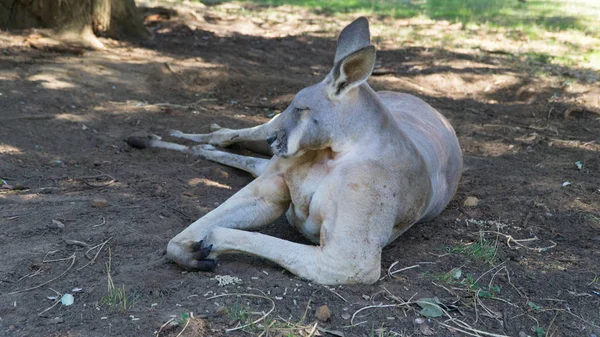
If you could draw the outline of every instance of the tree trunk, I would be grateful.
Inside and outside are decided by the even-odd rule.
[[[96,34],[118,39],[137,40],[143,40],[151,37],[149,31],[144,27],[133,0],[0,0],[0,28],[49,28],[54,29],[60,39],[85,45],[94,48],[103,48],[102,43],[96,38]]]

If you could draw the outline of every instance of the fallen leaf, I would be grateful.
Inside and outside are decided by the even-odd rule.
[[[437,297],[432,298],[423,298],[416,301],[416,303],[423,309],[419,313],[424,316],[434,318],[443,316],[443,311],[441,307],[442,304]]]

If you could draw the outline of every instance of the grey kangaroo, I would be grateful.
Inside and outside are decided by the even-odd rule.
[[[160,137],[138,138],[130,137],[127,141],[131,146],[139,148],[153,147],[177,150],[250,172],[257,178],[218,207],[190,225],[168,243],[167,252],[169,258],[186,268],[207,271],[216,268],[216,257],[225,253],[247,253],[270,260],[300,277],[322,284],[374,283],[379,279],[382,249],[416,223],[431,220],[442,212],[456,191],[462,170],[462,153],[453,128],[445,118],[427,103],[412,95],[386,91],[376,92],[366,83],[375,65],[376,51],[371,43],[368,20],[361,17],[343,29],[338,39],[333,68],[322,81],[298,92],[287,109],[266,123],[252,128],[236,130],[214,127],[210,134],[189,134],[173,130],[171,135],[205,144],[188,146],[162,141]],[[295,243],[252,231],[273,222],[285,213],[290,223],[315,245]],[[232,154],[219,150],[212,145],[227,146],[237,141],[266,141],[274,155],[270,160]]]

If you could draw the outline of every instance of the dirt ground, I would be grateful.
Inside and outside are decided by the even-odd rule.
[[[377,37],[378,66],[370,82],[375,89],[407,92],[421,97],[449,118],[456,130],[464,152],[465,170],[456,197],[436,220],[415,226],[383,251],[382,279],[374,285],[326,287],[304,281],[262,259],[235,255],[224,257],[215,273],[187,272],[165,259],[167,241],[251,181],[252,176],[238,170],[170,151],[130,149],[122,140],[130,135],[165,134],[171,129],[206,133],[211,122],[234,128],[257,125],[283,109],[297,91],[324,78],[332,64],[336,35],[354,16],[340,17],[284,7],[269,9],[228,3],[214,7],[192,6],[168,9],[151,5],[144,9],[146,25],[155,32],[155,40],[139,45],[103,39],[109,50],[75,55],[32,49],[25,41],[31,32],[0,32],[0,176],[6,183],[0,194],[0,336],[264,336],[490,336],[597,336],[600,332],[600,122],[594,111],[600,109],[597,73],[582,80],[577,69],[555,67],[540,75],[532,66],[498,53],[473,53],[421,45],[420,41],[398,41],[392,36]],[[419,312],[418,299],[435,297],[446,306],[448,316],[428,319]],[[282,219],[262,232],[300,242],[307,242]],[[380,25],[400,30],[420,22],[372,18],[374,37]],[[315,319],[315,309],[326,304],[332,315],[326,323]],[[73,293],[74,305],[64,306],[52,296]],[[240,282],[219,287],[216,276],[238,277]]]

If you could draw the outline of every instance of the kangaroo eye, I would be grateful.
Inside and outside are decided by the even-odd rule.
[[[294,109],[294,113],[298,114],[303,112],[310,109],[306,108],[297,107],[295,108]]]

